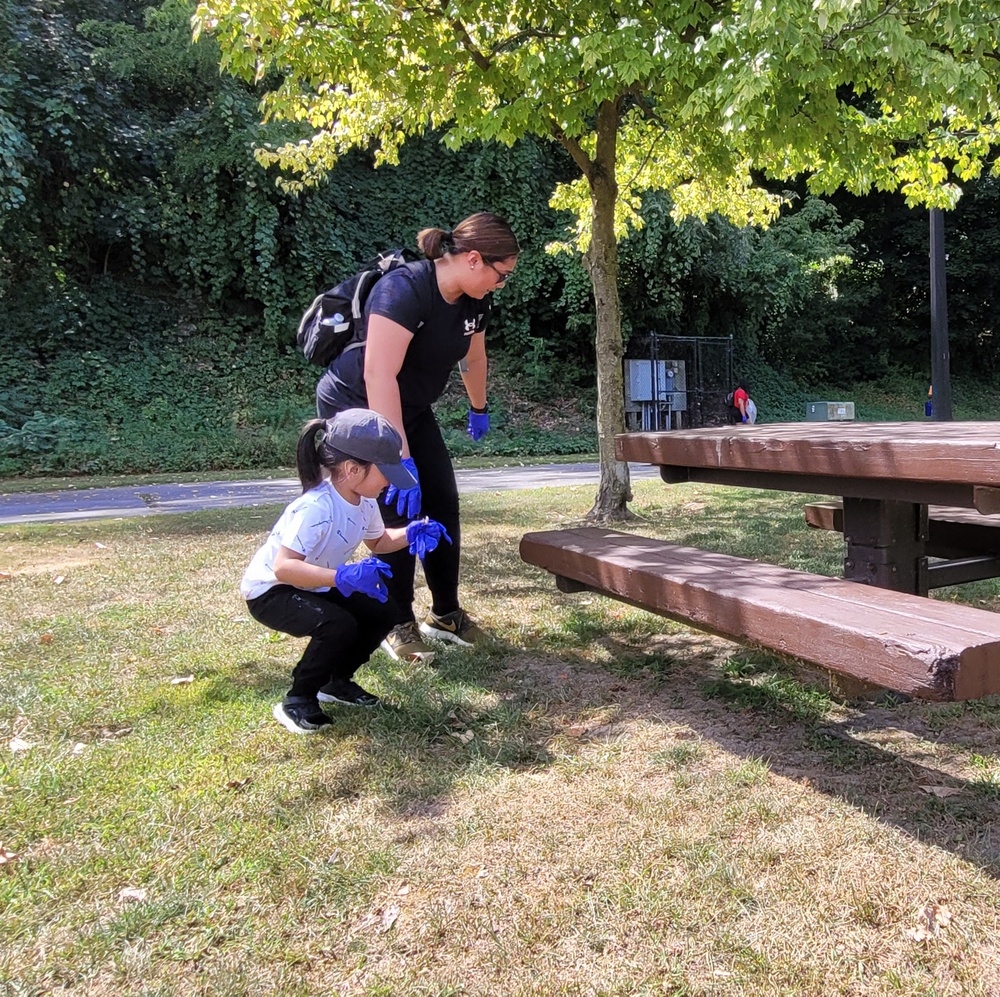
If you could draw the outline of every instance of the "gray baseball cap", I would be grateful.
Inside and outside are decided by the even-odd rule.
[[[401,464],[402,438],[393,425],[381,415],[370,409],[355,408],[343,411],[328,419],[326,441],[334,448],[351,457],[374,464],[390,483],[400,489],[409,489],[417,484],[416,478]]]

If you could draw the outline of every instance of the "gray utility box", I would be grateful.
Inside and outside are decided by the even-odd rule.
[[[806,403],[806,421],[853,421],[855,417],[855,407],[853,402],[844,402],[823,401]]]
[[[655,362],[648,360],[627,360],[625,386],[627,403],[659,403],[667,405],[674,411],[685,411],[687,406],[685,361],[680,360],[659,360]]]
[[[680,427],[683,412],[687,411],[686,369],[685,360],[626,360],[624,370],[626,425],[629,429],[651,431]]]

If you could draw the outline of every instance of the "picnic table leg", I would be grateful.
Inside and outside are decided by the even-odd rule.
[[[845,497],[843,502],[844,534],[847,549],[844,564],[844,578],[888,589],[926,596],[928,592],[927,560],[925,547],[928,537],[928,506],[904,502]]]

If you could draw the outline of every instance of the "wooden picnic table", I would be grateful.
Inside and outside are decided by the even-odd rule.
[[[526,533],[520,543],[521,559],[550,573],[563,593],[596,592],[705,630],[812,662],[845,679],[936,700],[962,700],[1000,693],[1000,614],[953,602],[926,598],[930,555],[956,556],[937,577],[937,585],[1000,575],[999,524],[985,520],[1000,511],[1000,423],[804,423],[627,433],[615,438],[619,460],[656,465],[666,483],[693,481],[837,496],[842,503],[812,503],[813,525],[843,530],[847,547],[842,580],[609,529],[586,527]]]
[[[928,505],[970,508],[984,514],[1000,514],[1000,422],[817,423],[799,422],[621,434],[616,439],[616,454],[619,460],[657,465],[666,483],[689,481],[837,496],[843,499],[843,530],[847,547],[844,563],[844,578],[926,596],[928,563]],[[970,551],[949,574],[957,581],[1000,576],[1000,560],[992,550]]]

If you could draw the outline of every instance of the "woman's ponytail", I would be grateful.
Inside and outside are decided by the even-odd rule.
[[[440,258],[450,251],[454,251],[453,237],[452,232],[437,228],[429,228],[420,231],[417,236],[417,246],[426,259],[432,260]]]

